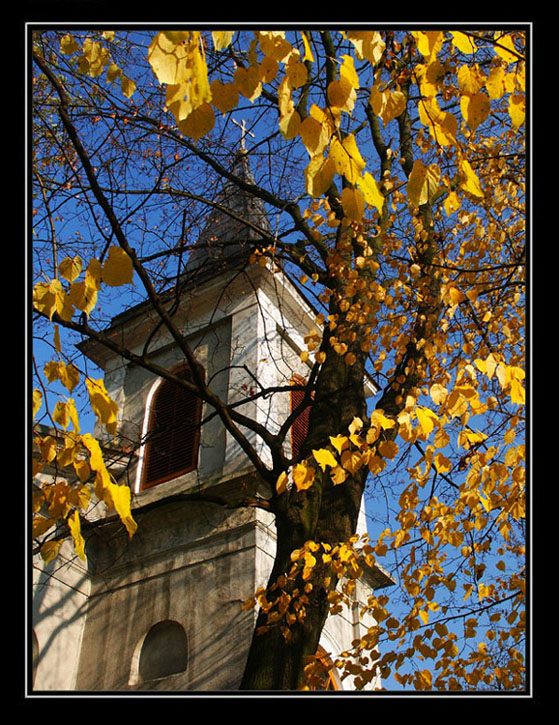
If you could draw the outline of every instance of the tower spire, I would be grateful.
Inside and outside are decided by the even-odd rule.
[[[192,249],[188,264],[190,270],[212,262],[227,264],[231,259],[250,254],[254,247],[262,237],[256,230],[260,229],[266,233],[271,235],[271,227],[263,202],[231,180],[226,179],[216,199],[217,206],[211,209],[204,228]],[[241,148],[235,155],[230,171],[237,176],[239,180],[247,184],[256,184],[250,166],[249,155],[244,146],[246,134],[252,135],[243,122],[237,124],[241,129]]]

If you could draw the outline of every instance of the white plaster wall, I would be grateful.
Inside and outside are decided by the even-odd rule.
[[[46,566],[40,556],[33,557],[33,631],[37,639],[38,647],[37,667],[32,685],[35,690],[71,690],[75,688],[87,602],[90,591],[90,581],[84,566],[76,556],[71,545],[67,541],[62,545],[58,558]]]

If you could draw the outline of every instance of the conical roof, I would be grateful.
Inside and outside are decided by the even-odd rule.
[[[268,217],[262,201],[227,178],[206,221],[205,227],[193,247],[188,262],[188,268],[193,269],[214,262],[226,262],[248,256],[258,242],[262,240],[262,235],[256,230],[260,229],[266,233],[271,234],[271,229]],[[250,167],[249,157],[245,150],[236,153],[231,169],[232,173],[245,183],[254,185],[256,183]]]

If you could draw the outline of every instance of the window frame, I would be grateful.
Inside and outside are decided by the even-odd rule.
[[[154,420],[157,409],[157,400],[164,386],[173,386],[177,384],[160,377],[151,390],[146,409],[144,429],[142,439],[145,441],[142,446],[141,473],[139,479],[139,492],[143,492],[163,483],[177,478],[196,469],[199,463],[199,455],[203,402],[200,397],[195,396],[194,430],[192,441],[192,456],[187,465],[175,468],[169,472],[149,480],[148,475],[150,467],[150,449],[154,442],[148,439],[154,427]],[[189,365],[183,361],[169,370],[176,376],[185,375],[191,375]],[[204,377],[205,371],[202,365],[197,363],[199,373]]]

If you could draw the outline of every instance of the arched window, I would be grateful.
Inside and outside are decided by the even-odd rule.
[[[145,489],[179,476],[196,468],[198,461],[198,455],[202,401],[197,395],[170,381],[163,380],[154,392],[150,408],[141,488]],[[191,380],[193,375],[186,365],[172,372],[178,377]]]
[[[300,413],[295,420],[291,428],[291,443],[292,457],[297,457],[304,442],[307,436],[309,424],[310,405],[307,405]],[[305,390],[291,390],[290,408],[292,413],[303,401],[305,396]],[[306,379],[299,375],[293,375],[291,382],[291,386],[304,386],[306,383]]]
[[[316,658],[322,662],[326,671],[324,671],[314,675],[314,683],[308,688],[311,690],[338,690],[343,689],[340,682],[338,673],[332,662],[330,657],[326,652],[323,647],[319,645],[316,655]]]
[[[186,634],[182,625],[175,621],[165,620],[153,625],[144,638],[137,663],[137,682],[144,682],[165,677],[185,671],[187,666],[188,651]]]

